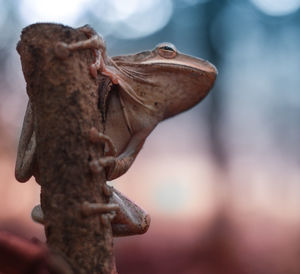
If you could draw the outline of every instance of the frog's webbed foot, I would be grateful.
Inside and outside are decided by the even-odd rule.
[[[82,203],[79,209],[81,213],[83,219],[92,216],[99,215],[102,224],[107,225],[111,224],[112,228],[113,236],[118,236],[116,237],[141,234],[145,233],[148,229],[151,221],[150,215],[137,205],[118,191],[112,187],[112,193],[108,203],[91,203],[86,201]],[[32,210],[31,215],[33,220],[41,224],[44,224],[44,215],[42,210],[41,205],[36,205]]]
[[[118,157],[106,156],[90,162],[90,167],[92,171],[93,172],[98,173],[102,172],[104,166],[106,173],[106,179],[110,181],[115,179],[119,177],[125,173],[129,168],[133,160],[129,158],[125,159],[120,158]]]
[[[90,27],[90,26],[86,25],[77,29],[81,31],[89,38],[86,40],[67,44],[63,42],[58,42],[55,47],[55,52],[58,57],[64,59],[68,57],[70,51],[81,49],[92,49],[95,57],[95,62],[90,65],[90,71],[91,75],[95,78],[97,77],[97,71],[99,70],[102,75],[108,76],[111,80],[114,85],[119,83],[117,74],[115,72],[113,66],[107,63],[113,63],[110,59],[106,54],[106,46],[104,41],[102,37],[98,34]]]
[[[115,157],[107,156],[108,157],[103,157],[99,159],[91,161],[90,163],[90,167],[93,173],[99,173],[103,171],[103,168],[105,168],[106,174],[106,179],[109,180],[115,179],[110,175],[115,172],[114,171],[116,167],[116,159]]]
[[[97,131],[96,127],[90,130],[90,135],[89,137],[91,142],[96,143],[101,143],[106,145],[108,149],[105,152],[105,156],[90,162],[90,167],[93,173],[100,173],[105,168],[107,180],[112,180],[117,178],[123,174],[128,170],[131,163],[133,162],[128,159],[122,159],[121,157],[117,157],[117,152],[115,147],[110,137]]]
[[[117,190],[113,188],[113,194],[109,202],[119,205],[119,210],[115,217],[112,221],[112,225],[113,235],[117,237],[123,236],[127,236],[141,234],[146,233],[150,225],[151,219],[150,215],[140,207]]]

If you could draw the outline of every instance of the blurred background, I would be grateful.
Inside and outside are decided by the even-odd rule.
[[[0,0],[0,228],[28,238],[36,237],[45,240],[43,226],[33,223],[30,217],[31,208],[39,202],[39,187],[32,178],[27,184],[18,184],[14,177],[16,151],[27,100],[26,89],[19,58],[15,48],[23,27],[36,22],[56,22],[78,27],[88,23],[104,36],[110,56],[133,53],[154,48],[156,44],[166,41],[175,44],[179,51],[209,60],[217,66],[219,73],[215,86],[207,98],[199,105],[185,113],[160,124],[149,137],[131,169],[123,177],[111,183],[152,215],[152,221],[149,231],[144,235],[114,240],[119,272],[123,273],[256,274],[300,274],[300,155],[299,136],[300,96],[298,87],[300,83],[300,0],[122,0],[74,0],[70,1],[54,0]]]

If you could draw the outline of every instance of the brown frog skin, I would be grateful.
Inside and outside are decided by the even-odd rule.
[[[105,121],[105,132],[99,133],[94,128],[91,132],[91,140],[95,142],[100,141],[106,144],[105,156],[91,162],[91,169],[95,171],[105,168],[107,180],[117,179],[129,169],[143,145],[146,139],[159,122],[182,112],[192,107],[198,103],[206,96],[213,85],[217,75],[216,67],[207,61],[180,53],[171,43],[160,43],[155,49],[131,55],[117,56],[111,58],[107,56],[104,40],[87,26],[80,29],[85,32],[89,38],[86,40],[70,44],[58,43],[55,49],[57,56],[61,58],[66,58],[71,50],[91,49],[95,50],[96,60],[90,67],[91,76],[96,77],[98,72],[108,77],[104,85],[104,93],[100,95],[100,108]],[[121,209],[112,222],[114,235],[119,236],[144,233],[148,229],[150,221],[150,216],[114,188],[110,202],[118,204]],[[15,174],[18,181],[25,182],[35,173],[34,155],[36,147],[35,132],[33,122],[33,115],[29,101],[25,116],[17,154]],[[39,222],[43,221],[41,208],[34,208],[32,214],[34,219]]]

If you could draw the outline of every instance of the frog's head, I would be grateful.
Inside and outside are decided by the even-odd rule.
[[[206,96],[213,85],[217,75],[217,71],[216,67],[207,61],[202,59],[183,54],[176,50],[175,46],[169,43],[162,43],[151,51],[147,51],[132,55],[114,57],[113,59],[120,68],[126,72],[126,82],[129,83],[141,101],[152,108],[161,113],[163,119],[173,116],[192,107],[199,102]]]

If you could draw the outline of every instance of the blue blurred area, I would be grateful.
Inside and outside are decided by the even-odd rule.
[[[208,169],[212,179],[200,183],[212,185],[212,194],[217,206],[216,222],[208,229],[218,237],[203,235],[209,239],[196,246],[194,252],[201,254],[208,252],[212,258],[215,250],[231,250],[231,244],[223,240],[231,237],[238,241],[228,225],[232,220],[223,209],[229,207],[230,216],[235,215],[235,222],[244,224],[251,240],[239,243],[252,246],[252,253],[248,250],[243,256],[253,255],[257,249],[262,254],[268,253],[260,244],[262,234],[273,238],[264,242],[272,251],[272,240],[284,237],[269,230],[284,223],[295,225],[290,236],[299,229],[300,183],[300,149],[299,145],[300,127],[299,119],[300,113],[299,73],[300,69],[300,0],[148,0],[143,1],[133,0],[90,0],[58,1],[20,0],[8,1],[0,0],[0,153],[14,155],[27,99],[20,63],[15,47],[24,26],[40,21],[66,23],[74,27],[89,24],[105,37],[109,55],[129,54],[153,48],[159,43],[166,41],[175,44],[179,51],[206,59],[215,64],[219,73],[214,89],[202,103],[176,122],[166,122],[151,138],[159,144],[148,150],[146,145],[143,157],[152,159],[149,151],[163,155],[165,146],[181,146],[171,158],[189,159],[189,155],[200,157],[214,168]],[[205,264],[206,273],[287,273],[280,270],[287,266],[295,273],[300,273],[298,262],[283,259],[281,269],[272,255],[264,260],[266,272],[262,265],[252,272],[245,272],[237,265],[230,252],[229,260],[234,270],[226,272],[222,266],[224,262],[214,261],[213,265],[221,265],[212,270]],[[158,194],[154,201],[166,211],[171,206],[175,211],[174,199],[184,202],[191,195],[180,183],[177,176],[176,187],[172,189],[172,181],[153,191]],[[259,219],[257,226],[253,225],[253,215],[263,214],[275,216],[276,223],[269,219]],[[285,245],[292,254],[298,254],[299,245],[292,243]],[[188,261],[192,270],[185,273],[197,273],[197,265],[192,268],[192,261]],[[144,249],[140,240],[141,255],[150,256]],[[168,195],[171,189],[176,197],[172,200]],[[199,193],[199,201],[205,200],[204,194]],[[172,270],[159,273],[184,273]],[[127,260],[136,260],[127,253]],[[183,137],[182,143],[175,143]],[[189,258],[189,250],[184,254]],[[165,143],[158,143],[165,138]],[[181,193],[188,193],[184,198]],[[221,233],[217,228],[224,228]],[[168,155],[171,150],[165,150]],[[222,257],[223,253],[215,255]]]
[[[22,76],[17,70],[18,65],[15,48],[22,27],[39,20],[48,21],[56,20],[78,26],[88,23],[104,36],[107,42],[109,55],[117,55],[131,53],[152,48],[161,41],[173,42],[180,51],[211,60],[219,69],[219,75],[215,89],[203,104],[199,112],[210,134],[209,142],[220,164],[224,164],[237,153],[245,151],[250,154],[263,152],[264,157],[268,157],[265,152],[270,150],[272,159],[288,161],[292,165],[299,165],[300,153],[297,143],[299,134],[299,124],[297,120],[300,103],[298,92],[299,80],[297,73],[299,69],[299,1],[269,1],[265,0],[239,1],[208,0],[204,1],[191,0],[163,1],[149,0],[140,2],[133,0],[127,1],[109,0],[44,1],[28,0],[2,1],[0,3],[0,72],[0,96],[10,102],[23,93]],[[5,117],[6,107],[2,99],[0,104],[3,123],[12,123],[11,118]],[[280,15],[280,6],[283,10],[284,16],[269,16],[265,5],[269,5],[271,12]],[[12,114],[14,118],[20,117],[23,110]]]

